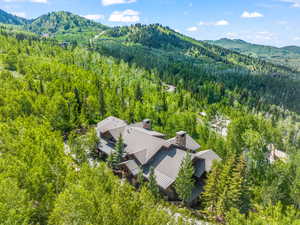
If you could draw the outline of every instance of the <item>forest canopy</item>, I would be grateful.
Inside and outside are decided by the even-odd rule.
[[[176,224],[189,224],[190,218],[232,224],[299,224],[300,191],[300,153],[299,80],[293,70],[248,57],[214,46],[189,40],[159,25],[145,26],[138,25],[131,27],[117,28],[107,31],[106,35],[120,40],[96,41],[89,46],[85,42],[63,45],[53,38],[41,38],[37,35],[13,26],[2,26],[0,32],[0,197],[0,223],[5,224]],[[213,149],[223,160],[213,166],[212,172],[208,175],[204,192],[199,199],[200,204],[197,210],[189,211],[172,205],[153,194],[150,185],[142,185],[137,189],[116,177],[108,166],[94,155],[97,142],[94,132],[94,125],[111,114],[131,123],[151,118],[154,129],[171,137],[179,130],[185,130],[202,146],[200,150]],[[270,144],[288,154],[289,160],[271,163],[266,159]],[[178,180],[178,190],[182,189],[182,181]],[[170,85],[175,85],[175,90],[169,91]],[[190,178],[190,173],[181,172],[185,176]],[[188,159],[185,168],[190,168]]]

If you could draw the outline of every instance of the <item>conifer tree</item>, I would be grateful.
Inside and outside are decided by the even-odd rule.
[[[204,209],[205,214],[207,214],[210,220],[211,218],[211,217],[215,215],[216,207],[218,200],[218,191],[219,193],[218,185],[219,181],[218,178],[222,169],[221,163],[217,163],[213,164],[212,170],[208,177],[206,184],[204,188],[205,191],[202,193],[201,198],[201,202],[203,203]]]
[[[186,203],[188,202],[192,195],[192,191],[195,185],[195,183],[193,179],[193,176],[195,172],[194,167],[192,161],[191,155],[190,154],[186,154],[186,156],[184,160],[182,161],[180,170],[177,178],[175,182],[175,189],[179,197],[182,201]]]
[[[144,171],[140,170],[137,176],[137,181],[139,185],[140,189],[144,184],[144,179],[143,172]]]
[[[226,212],[232,208],[236,208],[241,209],[242,205],[242,198],[245,197],[245,193],[243,189],[245,184],[244,180],[245,162],[242,156],[239,160],[235,160],[236,156],[233,156],[224,163],[218,163],[214,165],[211,173],[208,178],[207,184],[205,186],[205,191],[202,195],[202,201],[204,202],[205,212],[210,220],[224,221],[226,216]],[[245,198],[245,206],[247,200]],[[245,207],[243,205],[243,210]]]
[[[230,200],[227,208],[229,209],[233,207],[240,208],[242,212],[244,210],[249,207],[247,207],[248,200],[247,199],[247,194],[245,190],[246,183],[245,180],[245,170],[246,166],[245,161],[243,156],[241,156],[233,169],[230,181],[229,191],[228,198]]]
[[[115,162],[118,164],[122,162],[122,160],[124,152],[124,143],[122,135],[120,134],[116,144],[116,148],[115,149],[116,151],[114,155],[115,159]]]
[[[110,154],[107,160],[108,166],[114,169],[116,169],[119,163],[120,164],[122,162],[124,151],[124,144],[123,139],[121,133],[117,141],[115,149],[115,153],[114,151],[111,155]]]
[[[153,195],[157,198],[159,197],[159,189],[156,181],[156,177],[154,173],[154,168],[152,167],[151,166],[150,171],[148,185],[147,185],[149,190],[150,190]]]

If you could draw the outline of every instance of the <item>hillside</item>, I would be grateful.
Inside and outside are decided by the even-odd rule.
[[[95,31],[107,28],[103,25],[71,13],[63,11],[58,12],[52,12],[37,18],[31,21],[31,22],[27,27],[30,31],[42,34],[46,33],[53,34],[63,34],[69,32],[75,33],[76,32],[81,33],[79,32],[91,31],[94,29]]]
[[[100,45],[108,41],[113,42],[112,44],[138,48],[141,47],[146,48],[150,51],[156,52],[160,52],[163,54],[172,54],[176,55],[180,58],[186,58],[186,61],[192,61],[197,64],[209,63],[213,65],[233,66],[236,68],[245,69],[254,72],[273,74],[271,73],[292,74],[293,70],[287,67],[265,62],[265,61],[252,57],[246,56],[233,51],[193,39],[176,32],[168,27],[164,27],[158,24],[146,25],[137,24],[129,27],[117,27],[109,29],[101,34],[95,41],[95,45],[99,44]]]
[[[18,17],[8,13],[0,9],[0,23],[6,24],[19,25],[23,25],[27,23],[27,20],[23,18]]]
[[[190,91],[186,88],[199,78],[190,76],[191,82],[182,79],[190,73],[180,70],[178,74],[165,74],[162,78],[156,70],[150,71],[78,46],[63,48],[51,39],[36,39],[31,35],[24,35],[18,40],[19,34],[6,33],[4,27],[0,35],[0,167],[1,173],[0,182],[1,224],[112,224],[116,225],[133,224],[140,225],[183,224],[187,225],[196,223],[178,220],[178,215],[186,215],[191,219],[194,211],[197,219],[206,220],[226,217],[227,224],[250,224],[276,221],[277,224],[297,224],[300,214],[295,210],[299,203],[298,193],[299,175],[299,155],[296,150],[300,148],[299,125],[299,116],[274,106],[269,107],[246,91],[236,87],[232,90],[219,81],[207,76]],[[109,165],[102,160],[97,151],[99,141],[95,133],[94,125],[111,114],[131,123],[138,122],[146,118],[151,118],[154,129],[172,137],[177,130],[186,130],[201,146],[200,150],[213,149],[223,159],[208,176],[206,193],[200,199],[201,204],[193,211],[176,207],[157,194],[157,186],[155,182],[150,185],[141,179],[137,188],[115,175]],[[270,142],[291,154],[291,161],[284,163],[268,164],[265,159],[267,147]],[[230,122],[227,136],[222,136],[213,130],[211,124],[222,117]],[[166,80],[171,80],[178,85],[175,92],[167,92],[162,85]],[[258,84],[256,80],[251,80],[252,75],[243,74],[254,87]],[[261,104],[267,110],[256,114],[254,108]],[[286,95],[285,90],[270,77],[273,85]],[[248,165],[244,161],[244,148],[248,149],[247,155]],[[270,90],[265,86],[264,91],[271,95]],[[181,46],[175,41],[172,47]],[[244,216],[244,212],[249,212],[249,218]],[[218,76],[230,77],[219,73]],[[214,72],[207,69],[207,74]],[[238,74],[232,81],[242,75]],[[166,48],[163,44],[158,48]]]
[[[220,40],[212,41],[207,41],[208,43],[220,46],[240,53],[272,62],[278,64],[288,66],[295,69],[300,70],[300,47],[294,46],[289,46],[280,48],[269,46],[253,44],[240,40],[235,39],[235,40],[225,38]]]
[[[27,25],[25,27],[26,30],[42,35],[47,36],[51,36],[62,41],[70,41],[74,42],[75,41],[79,43],[86,42],[92,37],[103,30],[107,29],[107,27],[99,23],[94,22],[94,21],[86,19],[80,16],[64,11],[54,12],[43,15],[33,20]]]
[[[295,73],[290,68],[273,64],[256,58],[243,55],[236,52],[203,42],[200,42],[178,33],[166,27],[156,24],[147,26],[138,24],[130,27],[118,27],[107,30],[93,40],[92,46],[94,50],[108,56],[112,56],[116,58],[149,70],[157,70],[165,82],[175,85],[183,85],[186,89],[197,93],[201,93],[201,86],[207,82],[216,82],[228,89],[233,90],[240,90],[237,92],[247,92],[246,98],[255,98],[257,102],[261,101],[286,107],[294,111],[300,111],[300,106],[297,100],[300,95],[298,85],[299,74]],[[213,102],[217,99],[212,97],[209,102]],[[279,88],[282,92],[277,92]],[[259,103],[260,107],[265,107]],[[253,101],[249,99],[245,101]]]
[[[200,224],[204,221],[213,224],[281,224],[299,225],[300,219],[299,207],[300,161],[300,83],[297,73],[289,68],[281,66],[187,37],[159,24],[146,26],[139,24],[127,27],[107,28],[68,13],[51,13],[37,20],[29,33],[28,26],[0,25],[0,220],[0,224],[29,224],[54,225],[58,224],[125,225],[184,225]],[[133,186],[123,175],[131,172],[122,170],[117,154],[124,155],[122,135],[117,138],[116,152],[106,159],[99,150],[107,150],[101,143],[95,128],[96,124],[109,116],[115,116],[133,125],[147,118],[151,119],[152,129],[171,137],[178,131],[186,131],[200,146],[195,152],[211,149],[223,159],[214,164],[210,173],[205,173],[203,184],[188,181],[196,174],[191,167],[192,159],[187,157],[180,171],[180,185],[187,196],[196,185],[205,185],[204,190],[193,210],[182,201],[180,205],[171,203],[160,190],[155,175],[150,172],[149,178],[144,179],[138,174]],[[276,148],[289,155],[288,160],[271,162],[269,157]],[[84,24],[80,33],[78,22],[73,24],[73,16]],[[50,33],[48,38],[42,37],[45,31]],[[164,182],[170,179],[166,176],[162,176]],[[136,146],[144,153],[145,148]],[[142,140],[145,134],[150,130],[138,137]],[[171,138],[165,144],[173,142]]]
[[[288,46],[280,48],[282,49],[290,51],[288,52],[293,52],[297,54],[300,54],[300,47],[298,46]]]

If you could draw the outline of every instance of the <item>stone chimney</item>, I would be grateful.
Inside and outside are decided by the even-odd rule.
[[[149,119],[144,119],[142,123],[143,123],[143,128],[149,130],[151,130],[151,120]]]
[[[180,131],[176,133],[176,143],[178,146],[186,148],[186,139],[187,133],[184,131]]]

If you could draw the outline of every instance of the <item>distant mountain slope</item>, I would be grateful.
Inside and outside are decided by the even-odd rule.
[[[89,47],[100,53],[134,64],[152,71],[157,71],[164,82],[179,86],[199,95],[206,95],[201,86],[211,82],[216,83],[228,90],[240,90],[237,92],[243,92],[244,103],[249,100],[244,100],[250,97],[257,100],[251,100],[250,105],[260,104],[266,102],[278,105],[282,105],[296,111],[300,111],[300,106],[297,100],[300,96],[299,81],[300,75],[292,69],[288,67],[279,65],[254,57],[247,56],[231,50],[204,42],[196,40],[181,34],[167,27],[164,27],[158,24],[146,25],[137,24],[129,26],[112,28],[100,33],[94,38]],[[214,95],[219,91],[215,89],[208,101],[211,103],[219,99]]]
[[[30,21],[25,26],[17,26],[40,36],[47,36],[51,42],[55,39],[61,42],[69,42],[73,49],[78,45],[100,53],[129,63],[156,73],[166,83],[181,87],[203,97],[207,97],[210,104],[220,101],[226,91],[232,91],[236,93],[236,98],[241,98],[243,102],[251,107],[264,107],[265,103],[270,103],[285,107],[300,113],[299,90],[300,74],[289,67],[268,62],[260,58],[248,56],[222,47],[188,37],[160,24],[144,25],[139,24],[128,26],[111,28],[68,12],[53,12]],[[211,85],[217,85],[215,90],[209,92]],[[230,101],[234,102],[231,97]]]
[[[22,25],[28,22],[27,21],[27,20],[23,18],[18,17],[8,13],[0,9],[0,23],[16,25]]]
[[[287,50],[291,52],[293,52],[297,54],[300,54],[300,47],[298,46],[288,46],[280,48],[286,50]]]
[[[95,42],[95,46],[99,47],[107,45],[117,48],[125,47],[132,50],[127,50],[127,58],[135,57],[134,55],[128,56],[129,52],[144,52],[149,58],[152,54],[154,59],[150,61],[156,60],[158,58],[165,58],[161,61],[165,61],[171,57],[173,61],[178,61],[179,64],[183,61],[191,63],[195,65],[206,64],[210,64],[211,67],[217,69],[221,66],[228,68],[233,67],[241,69],[245,69],[254,72],[267,73],[271,74],[276,73],[286,74],[289,73],[293,73],[292,69],[282,66],[273,64],[256,58],[241,54],[237,52],[201,41],[196,40],[181,34],[167,27],[164,27],[158,24],[146,25],[137,24],[135,25],[120,27],[116,27],[109,29],[101,34]],[[150,60],[147,60],[148,65]]]
[[[208,43],[216,45],[247,55],[260,58],[274,63],[292,67],[300,71],[300,47],[294,46],[289,46],[281,48],[277,48],[277,47],[253,44],[237,39],[229,39],[225,38],[220,40],[212,41],[207,41]]]
[[[32,22],[24,27],[29,31],[42,35],[52,36],[61,41],[70,41],[82,43],[82,42],[86,42],[95,35],[103,30],[107,29],[107,27],[101,24],[85,18],[71,13],[69,12],[62,11],[58,12],[54,12],[43,15],[31,21]]]
[[[105,26],[99,23],[92,21],[71,13],[69,12],[62,11],[58,12],[53,12],[42,16],[35,19],[27,26],[29,30],[33,32],[42,34],[45,33],[55,34],[59,33],[76,32],[90,31],[94,29],[96,30],[100,30],[105,28]]]

